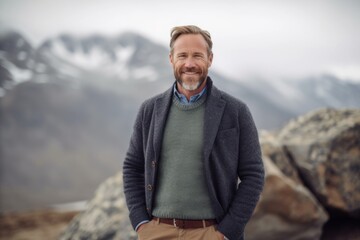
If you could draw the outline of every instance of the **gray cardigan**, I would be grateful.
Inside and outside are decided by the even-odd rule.
[[[243,239],[244,228],[251,216],[259,198],[264,182],[264,172],[259,141],[257,131],[249,109],[243,102],[219,90],[212,84],[212,80],[208,77],[207,82],[208,93],[205,107],[203,149],[204,171],[212,206],[218,222],[217,229],[230,239]],[[171,103],[173,92],[172,86],[169,90],[144,102],[141,106],[136,119],[129,147],[123,166],[124,191],[130,214],[130,219],[134,229],[137,224],[146,219],[150,220],[156,188],[158,166],[164,128]]]

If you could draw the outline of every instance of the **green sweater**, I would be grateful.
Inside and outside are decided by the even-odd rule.
[[[152,214],[157,217],[168,218],[193,219],[210,219],[216,217],[211,207],[210,200],[205,180],[202,151],[203,149],[203,137],[204,115],[206,94],[196,102],[190,105],[184,105],[174,96],[167,120],[164,132],[159,169],[158,182],[158,186],[155,198],[155,204]]]

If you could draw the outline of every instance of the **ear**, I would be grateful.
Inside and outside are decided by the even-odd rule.
[[[213,59],[213,54],[212,52],[209,56],[208,68],[211,67]]]
[[[169,59],[171,64],[173,64],[173,57],[172,53],[169,53]]]

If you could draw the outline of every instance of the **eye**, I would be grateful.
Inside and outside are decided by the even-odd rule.
[[[194,57],[198,59],[202,59],[203,57],[203,55],[201,54],[195,54]]]
[[[186,58],[186,54],[181,54],[177,55],[178,60],[179,59],[183,59]]]

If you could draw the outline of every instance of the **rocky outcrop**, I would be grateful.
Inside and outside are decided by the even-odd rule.
[[[82,239],[93,240],[107,240],[111,239],[122,240],[133,240],[137,239],[136,234],[132,229],[129,221],[127,209],[123,192],[122,174],[120,173],[108,179],[100,185],[95,194],[95,196],[88,204],[87,210],[80,214],[72,220],[67,229],[60,236],[59,240],[78,240]]]
[[[266,172],[266,181],[263,194],[251,220],[246,229],[246,235],[248,240],[258,240],[262,239],[275,240],[281,239],[296,240],[308,240],[319,239],[322,226],[327,219],[327,215],[323,209],[309,191],[305,187],[286,176],[265,156],[264,161]],[[136,234],[131,227],[128,218],[128,213],[125,203],[123,192],[122,174],[119,173],[102,184],[96,192],[95,197],[89,202],[87,210],[75,217],[59,240],[96,239],[102,240],[109,239],[136,240]]]
[[[295,183],[302,184],[302,180],[300,178],[297,170],[291,159],[281,143],[277,140],[276,133],[265,132],[267,131],[262,131],[260,134],[260,141],[263,157],[268,156],[274,164],[280,169],[283,174],[294,181]]]
[[[247,226],[245,234],[247,240],[262,240],[260,239],[275,240],[283,239],[292,240],[307,240],[320,239],[323,224],[328,220],[327,214],[311,193],[303,186],[299,183],[284,175],[278,168],[267,156],[263,158],[266,176],[265,186],[261,197],[253,216]]]
[[[304,183],[313,193],[325,207],[342,211],[356,217],[360,217],[360,110],[346,110],[325,109],[317,111],[311,112],[292,121],[279,132],[278,139],[285,148],[292,162],[297,169]]]
[[[265,187],[253,216],[245,230],[246,240],[277,240],[281,239],[294,240],[337,240],[346,235],[339,233],[323,234],[323,226],[329,217],[326,210],[335,208],[356,216],[360,205],[359,193],[360,159],[359,155],[360,147],[360,110],[336,110],[326,109],[310,113],[291,122],[278,133],[266,133],[261,135],[261,142],[266,175]],[[61,236],[60,240],[93,239],[136,239],[136,234],[132,229],[129,222],[123,192],[122,175],[120,173],[110,178],[99,187],[93,200],[89,202],[87,210],[75,218]],[[349,239],[354,239],[353,225],[349,224],[346,233]]]
[[[328,217],[324,210],[314,197],[305,187],[284,175],[274,163],[266,156],[264,162],[266,176],[265,186],[259,202],[251,219],[247,226],[245,235],[247,240],[257,240],[264,239],[265,235],[267,240],[277,240],[281,239],[294,240],[307,240],[320,239],[323,224],[327,221]]]

